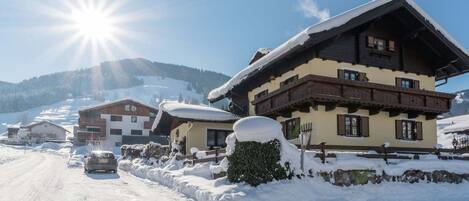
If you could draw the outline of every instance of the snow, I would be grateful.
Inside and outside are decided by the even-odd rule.
[[[159,110],[151,130],[155,130],[158,124],[161,119],[163,112],[165,112],[172,116],[177,117],[189,119],[201,120],[220,121],[224,121],[237,120],[238,118],[237,116],[229,112],[216,108],[200,105],[196,105],[181,103],[174,101],[162,101],[159,106]]]
[[[452,142],[453,140],[453,137],[458,134],[453,133],[459,131],[469,130],[469,115],[459,115],[461,116],[456,116],[443,119],[437,120],[437,130],[438,144],[440,144],[445,148],[453,148]]]
[[[232,89],[254,73],[258,72],[267,66],[281,59],[290,53],[295,51],[300,47],[304,45],[305,42],[309,40],[311,34],[322,32],[338,27],[361,15],[382,5],[391,2],[391,0],[375,0],[367,3],[318,23],[307,28],[271,51],[266,55],[242,70],[235,75],[228,81],[221,86],[211,91],[208,95],[208,100],[214,100],[225,95]],[[430,24],[453,44],[467,55],[469,55],[468,51],[454,39],[437,23],[427,14],[412,0],[406,0],[406,2],[424,17]]]
[[[281,124],[274,120],[266,117],[258,116],[253,116],[244,118],[236,122],[233,127],[236,138],[239,142],[252,141],[261,143],[265,143],[271,141],[275,139],[279,139],[283,137]]]

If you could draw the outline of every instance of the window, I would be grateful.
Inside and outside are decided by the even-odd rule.
[[[280,87],[282,87],[290,84],[297,80],[298,80],[298,75],[294,75],[296,76],[293,76],[280,83]]]
[[[381,51],[387,51],[394,52],[396,47],[395,46],[395,41],[391,40],[387,40],[379,38],[374,37],[372,36],[368,36],[367,39],[367,47],[373,49]]]
[[[402,139],[407,140],[416,140],[416,122],[412,121],[402,121]]]
[[[344,73],[344,79],[347,80],[359,80],[359,73],[355,71],[345,70]]]
[[[124,109],[126,109],[124,110],[128,112],[132,109],[130,109],[130,105],[125,105]]]
[[[413,88],[418,89],[420,88],[419,84],[419,82],[418,80],[414,80],[405,78],[396,78],[396,86],[404,88]]]
[[[408,140],[410,141],[421,140],[423,139],[422,130],[422,124],[423,123],[414,121],[408,120],[396,120],[396,139]]]
[[[142,133],[142,130],[131,130],[131,135],[142,135],[143,131]]]
[[[111,121],[122,121],[122,116],[119,116],[111,115]]]
[[[351,137],[369,137],[369,118],[367,117],[352,115],[338,115],[337,117],[338,135],[341,135]]]
[[[131,123],[137,123],[137,116],[131,116]]]
[[[345,136],[358,137],[362,136],[361,135],[360,128],[360,117],[356,116],[345,116]]]
[[[87,127],[87,131],[90,132],[99,132],[102,130],[98,127]]]
[[[265,96],[268,94],[268,90],[264,90],[260,92],[255,95],[255,99]]]
[[[298,137],[300,133],[300,118],[295,118],[286,121],[282,123],[284,135],[288,140],[298,138]]]
[[[137,107],[133,105],[131,107],[131,111],[134,112],[138,111],[137,110]]]
[[[110,134],[113,135],[122,135],[122,129],[110,129]]]
[[[225,141],[226,137],[233,131],[227,130],[209,129],[207,131],[207,146],[210,147],[225,147],[226,145]]]

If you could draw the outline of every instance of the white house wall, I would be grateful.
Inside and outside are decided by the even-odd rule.
[[[151,129],[144,129],[144,122],[149,121],[151,117],[147,116],[137,116],[137,122],[132,124],[131,119],[132,115],[117,115],[105,114],[101,114],[101,118],[105,119],[106,121],[106,139],[105,144],[109,146],[115,146],[117,142],[118,143],[122,143],[122,136],[132,136],[131,134],[131,130],[142,130],[142,134],[141,136],[149,136],[150,130]],[[111,129],[122,129],[122,135],[111,135],[110,132]],[[122,121],[111,121],[111,116],[122,116]],[[139,136],[141,135],[135,135],[135,136]]]
[[[45,124],[34,125],[36,126],[31,127],[31,134],[37,136],[39,135],[44,136],[55,135],[55,138],[48,138],[46,139],[53,140],[66,140],[66,131],[53,125],[43,123]]]

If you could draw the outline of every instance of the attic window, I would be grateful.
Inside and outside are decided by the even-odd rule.
[[[395,50],[395,41],[391,40],[386,40],[381,38],[377,38],[372,36],[368,36],[367,39],[367,47],[370,48],[380,51],[385,51],[394,52]]]
[[[298,80],[298,75],[294,75],[296,76],[293,76],[280,83],[280,87],[282,87],[290,84],[297,80]]]

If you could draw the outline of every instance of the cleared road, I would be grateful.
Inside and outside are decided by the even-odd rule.
[[[55,154],[26,151],[23,156],[15,160],[0,165],[0,200],[3,201],[64,201],[68,200],[72,201],[83,200],[115,201],[124,200],[156,200],[161,201],[184,200],[189,200],[181,194],[173,191],[163,186],[134,177],[122,171],[115,174],[85,174],[81,168],[68,168],[66,165],[66,158]],[[0,147],[0,149],[5,149],[5,147]]]

